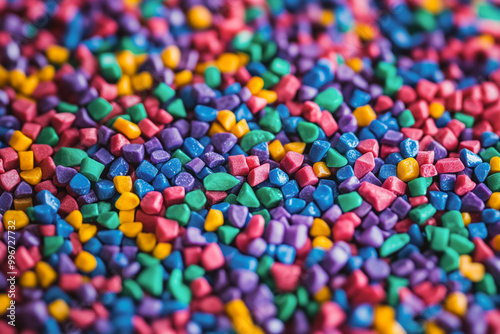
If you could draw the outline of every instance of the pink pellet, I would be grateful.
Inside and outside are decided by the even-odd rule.
[[[173,186],[165,189],[164,188],[163,195],[166,206],[170,206],[176,204],[181,204],[184,202],[185,194],[185,188],[181,186]]]
[[[360,179],[368,173],[372,171],[374,169],[375,165],[374,157],[373,153],[369,152],[364,154],[355,161],[354,169],[354,173],[357,178]]]
[[[289,174],[292,174],[299,170],[304,160],[304,156],[301,154],[296,152],[290,151],[285,154],[285,155],[281,161],[280,166],[283,170]]]
[[[430,164],[422,164],[424,165],[420,165],[420,176],[423,177],[432,177],[438,174],[436,169],[434,165]]]
[[[166,218],[158,217],[158,218],[155,230],[156,237],[159,242],[167,242],[171,241],[176,238],[179,234],[179,226],[177,222]]]
[[[247,158],[243,155],[236,155],[234,156],[229,156],[228,161],[229,159],[229,169],[230,173],[234,176],[245,176],[249,174],[250,169],[247,163]]]
[[[465,169],[465,167],[459,158],[445,158],[437,161],[436,165],[436,169],[440,174],[447,173],[456,173],[460,172]]]
[[[309,185],[313,185],[317,184],[319,180],[311,166],[306,166],[298,170],[295,174],[295,178],[297,182],[301,188],[305,187]]]
[[[467,192],[471,191],[475,188],[476,184],[476,183],[471,180],[468,175],[458,175],[456,180],[454,189],[456,194],[460,196],[464,196]]]
[[[221,268],[224,264],[224,257],[220,248],[217,243],[211,243],[205,247],[202,252],[201,259],[201,264],[205,270],[210,271],[215,270]]]
[[[151,191],[144,196],[140,203],[142,209],[145,213],[153,215],[158,214],[161,210],[163,203],[163,197],[161,193],[157,191]]]
[[[419,165],[420,166],[428,164],[433,164],[434,162],[434,151],[419,151],[417,155],[416,160]]]
[[[397,196],[391,191],[373,184],[365,182],[358,188],[358,192],[362,198],[372,205],[377,211],[381,211],[385,209],[390,206]]]
[[[247,225],[245,229],[245,233],[248,237],[250,239],[254,239],[262,236],[264,232],[265,226],[265,221],[262,215],[254,215],[250,220]]]
[[[248,164],[249,170],[251,170],[259,166],[260,166],[260,162],[258,156],[252,155],[254,156],[249,156],[245,157],[246,162],[247,166]]]
[[[247,181],[249,185],[253,187],[263,182],[268,178],[270,170],[270,166],[268,162],[264,164],[251,170],[248,174]]]

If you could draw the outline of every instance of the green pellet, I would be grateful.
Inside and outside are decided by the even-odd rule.
[[[118,213],[113,211],[111,211],[99,215],[98,219],[97,217],[97,222],[101,225],[109,229],[117,229],[120,224]]]
[[[265,72],[261,74],[261,78],[263,79],[264,83],[263,89],[266,89],[270,88],[274,86],[279,82],[280,78],[275,74],[269,71],[265,71]]]
[[[171,159],[176,158],[180,160],[182,165],[184,166],[184,165],[192,160],[185,152],[180,149],[178,149],[172,154]]]
[[[462,216],[460,212],[461,211],[453,210],[443,214],[441,217],[442,226],[448,229],[452,232],[455,233],[459,230],[463,228],[464,228],[464,224]]]
[[[403,78],[399,76],[393,76],[395,77],[388,78],[385,83],[383,91],[385,95],[392,96],[394,96],[399,90],[403,84]]]
[[[97,203],[92,203],[90,204],[86,204],[81,207],[81,211],[83,218],[83,222],[88,222],[95,221],[99,215],[99,212]]]
[[[228,245],[232,243],[232,242],[240,232],[239,229],[228,225],[223,225],[225,226],[220,226],[217,231],[220,240],[224,243]]]
[[[229,194],[224,200],[223,202],[231,204],[238,204],[237,199],[237,195],[233,194]]]
[[[448,229],[441,227],[434,227],[432,234],[430,245],[430,248],[436,251],[443,251],[448,245],[449,240],[450,236],[450,232]]]
[[[53,254],[58,251],[63,244],[65,239],[61,236],[51,236],[43,238],[43,255],[44,257],[49,256]]]
[[[289,62],[281,58],[275,57],[277,58],[274,58],[270,65],[270,70],[274,73],[279,76],[283,76],[289,74],[291,69],[291,66]]]
[[[140,301],[143,297],[143,292],[139,284],[135,281],[131,279],[125,279],[123,283],[122,291],[121,293],[125,296],[131,297],[132,298],[136,301]]]
[[[248,31],[243,31],[239,33],[233,38],[232,45],[235,50],[242,52],[248,50],[253,38],[253,36],[252,32]]]
[[[266,227],[267,225],[271,219],[271,217],[269,211],[266,209],[263,209],[253,212],[253,215],[260,215],[264,218]]]
[[[304,142],[308,144],[313,142],[318,139],[319,135],[319,130],[318,126],[312,123],[308,122],[299,122],[297,128],[298,133],[302,140]]]
[[[137,284],[145,291],[152,295],[157,297],[160,296],[163,291],[163,269],[161,265],[157,264],[152,266],[147,267],[140,273],[136,279]]]
[[[57,112],[60,113],[70,113],[75,114],[79,109],[78,105],[71,104],[63,101],[61,101],[56,108]]]
[[[280,189],[267,187],[263,187],[263,188],[258,189],[256,193],[257,197],[264,207],[268,209],[273,208],[279,205],[283,199],[283,195]]]
[[[302,308],[306,307],[308,305],[309,301],[309,294],[305,287],[301,286],[297,288],[297,293],[296,291],[297,296],[298,306]]]
[[[270,270],[274,262],[273,258],[267,255],[264,255],[259,261],[256,271],[257,275],[258,274],[261,279],[270,276]]]
[[[347,165],[348,164],[348,160],[341,154],[339,152],[332,148],[331,147],[328,151],[326,159],[326,163],[327,167],[339,168]]]
[[[335,88],[330,87],[320,93],[315,97],[314,102],[318,104],[321,108],[325,109],[332,113],[336,111],[340,106],[344,100],[343,101],[343,96],[340,91]]]
[[[153,96],[154,96],[161,102],[159,103],[164,103],[171,99],[171,98],[175,96],[175,90],[170,87],[164,83],[162,81],[153,91]]]
[[[409,281],[405,278],[394,276],[389,276],[387,280],[388,289],[387,296],[387,300],[388,304],[392,306],[396,306],[399,301],[399,292],[401,288],[408,286]]]
[[[395,77],[397,73],[397,69],[394,65],[384,61],[382,61],[378,63],[376,68],[375,69],[375,76],[379,78],[379,79],[386,80],[386,79]]]
[[[88,157],[87,157],[83,159],[82,160],[80,168],[80,173],[86,177],[91,181],[96,182],[98,181],[105,167],[105,165],[95,160]]]
[[[487,184],[491,191],[495,192],[500,191],[500,173],[496,173],[489,176],[488,176],[486,180]]]
[[[145,109],[144,105],[141,103],[139,103],[135,105],[128,108],[127,109],[127,113],[130,115],[132,122],[137,124],[148,116]]]
[[[490,162],[491,158],[496,157],[500,157],[500,153],[497,149],[493,147],[488,147],[490,148],[487,148],[483,151],[479,153],[480,156],[484,162]]]
[[[421,9],[417,9],[414,13],[414,17],[416,21],[417,24],[422,28],[427,31],[431,31],[435,30],[436,26],[436,21],[433,15],[428,11]]]
[[[36,144],[46,144],[52,147],[56,146],[57,145],[59,141],[59,137],[56,132],[54,128],[51,126],[47,126],[41,130],[36,140]]]
[[[109,115],[113,108],[111,104],[104,99],[99,97],[88,104],[87,110],[89,114],[94,120],[99,121]]]
[[[352,192],[348,193],[339,195],[337,199],[340,206],[343,212],[347,212],[353,210],[357,208],[361,205],[363,201],[360,195],[356,192]]]
[[[168,286],[169,290],[174,297],[176,299],[181,302],[185,304],[189,304],[191,300],[192,294],[191,296],[191,291],[186,285],[182,284],[182,271],[179,269],[174,269],[171,273],[168,282]]]
[[[399,234],[395,234],[390,237],[387,239],[385,241],[382,245],[379,250],[379,253],[381,257],[385,257],[389,256],[393,254],[401,249],[409,243],[410,239],[409,235],[406,233],[401,233]]]
[[[105,201],[101,201],[97,203],[99,215],[111,211],[113,207],[114,209],[114,203],[113,205],[109,202]]]
[[[276,110],[270,110],[263,116],[259,122],[259,126],[264,130],[268,131],[274,134],[276,134],[281,130],[282,126],[281,120],[279,114]]]
[[[201,189],[197,189],[186,194],[184,200],[185,202],[189,207],[192,211],[199,211],[203,208],[207,201],[206,197],[202,190]]]
[[[81,165],[83,159],[88,157],[87,153],[84,151],[76,148],[62,147],[57,152],[54,157],[54,163],[57,165],[61,165],[65,167],[72,167]]]
[[[171,206],[167,208],[165,215],[166,215],[166,218],[177,221],[181,226],[185,226],[189,222],[190,214],[191,216],[191,211],[187,204],[177,204]]]
[[[151,255],[147,254],[148,253],[139,252],[136,257],[137,262],[141,264],[141,266],[145,267],[149,267],[154,266],[160,264],[160,260],[156,258]]]
[[[267,131],[261,130],[253,130],[246,134],[241,140],[240,147],[241,147],[243,151],[247,152],[248,151],[253,147],[261,143],[266,142],[272,141],[275,137],[275,135]]]
[[[467,238],[461,235],[454,233],[452,233],[450,237],[449,246],[456,251],[460,255],[470,254],[475,248],[475,246],[473,242],[472,242]]]
[[[245,182],[240,189],[240,190],[237,197],[237,202],[244,206],[251,208],[258,208],[260,205],[260,203],[256,196],[254,191],[251,186],[247,183]]]
[[[276,43],[272,41],[268,41],[264,44],[263,48],[264,46],[262,57],[262,61],[265,62],[269,62],[276,54],[278,50],[278,47]]]
[[[114,54],[110,53],[105,53],[99,56],[99,62],[101,70],[102,76],[108,81],[115,82],[122,77],[122,72]]]
[[[167,106],[167,110],[166,111],[172,116],[177,119],[181,118],[185,118],[187,117],[187,113],[183,102],[181,99],[176,99],[173,101]]]
[[[493,295],[497,294],[497,289],[494,278],[493,277],[490,273],[485,273],[483,279],[479,282],[476,285],[476,290],[485,293],[489,295]]]
[[[406,109],[397,117],[399,125],[402,127],[410,127],[414,125],[415,124],[415,120],[410,110]]]
[[[206,190],[211,191],[225,191],[229,190],[235,186],[239,184],[240,181],[232,175],[224,173],[213,173],[206,176],[203,180],[203,184]]]
[[[459,254],[453,249],[449,247],[448,247],[446,248],[445,248],[439,262],[439,266],[446,272],[450,272],[458,269],[459,267]]]
[[[211,88],[217,88],[220,86],[221,82],[221,74],[218,68],[214,66],[210,66],[205,69],[204,75],[205,81],[205,83]]]
[[[431,204],[427,203],[429,204],[424,204],[417,207],[413,209],[409,212],[409,217],[411,221],[420,225],[424,223],[436,213],[436,209]]]
[[[297,306],[297,300],[296,296],[290,293],[285,294],[276,296],[274,301],[278,311],[277,317],[282,321],[285,322],[289,320],[293,314]]]
[[[423,196],[427,194],[427,186],[428,188],[427,182],[425,178],[420,177],[408,182],[408,186],[412,197]]]
[[[193,265],[188,266],[184,272],[184,279],[188,282],[190,282],[198,278],[203,276],[205,274],[205,270],[201,267],[193,264]]]
[[[474,124],[475,120],[473,116],[467,115],[463,113],[458,113],[457,111],[454,116],[455,119],[460,121],[466,125],[466,128],[472,128]]]

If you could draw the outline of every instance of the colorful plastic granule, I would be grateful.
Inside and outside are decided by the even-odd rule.
[[[78,1],[0,0],[0,309],[0,333],[277,334],[500,334],[500,18],[499,1],[185,0],[82,0]]]

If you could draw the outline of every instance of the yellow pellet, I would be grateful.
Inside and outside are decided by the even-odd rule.
[[[231,131],[231,130],[236,124],[236,118],[233,112],[229,110],[223,110],[219,112],[217,116],[217,120],[222,126],[226,131]]]
[[[188,70],[184,70],[175,74],[174,81],[174,82],[176,85],[176,86],[180,87],[188,84],[192,82],[193,76],[192,72]]]
[[[21,229],[28,225],[29,223],[29,219],[25,212],[18,210],[9,210],[4,213],[3,218],[3,222],[5,230],[15,231],[16,230]]]
[[[19,152],[22,151],[27,151],[30,147],[33,142],[33,140],[18,130],[16,130],[12,135],[9,141],[9,145],[14,149]]]
[[[69,314],[70,310],[70,309],[66,302],[62,299],[57,299],[48,305],[48,311],[51,316],[57,321],[60,322],[64,322],[67,318]]]
[[[49,62],[54,64],[59,65],[64,63],[67,62],[69,55],[69,50],[61,46],[56,45],[52,45],[48,47],[46,52],[47,58]]]
[[[117,192],[121,194],[127,192],[131,192],[132,190],[133,185],[132,178],[129,176],[115,176],[113,180],[114,185]]]
[[[35,268],[35,272],[36,274],[41,287],[46,288],[56,281],[57,275],[56,271],[47,263],[42,261],[36,263]]]
[[[76,257],[74,262],[76,267],[80,270],[84,272],[90,272],[94,270],[97,266],[97,261],[94,256],[90,253],[85,251],[81,251]]]
[[[171,69],[175,69],[178,65],[181,59],[181,52],[177,45],[171,45],[167,47],[166,47],[162,53],[161,56],[164,66],[169,68]]]
[[[156,235],[153,233],[142,233],[142,232],[137,235],[136,241],[138,248],[142,251],[147,253],[152,252],[156,245]]]
[[[119,230],[123,232],[126,237],[133,238],[137,237],[138,234],[142,232],[143,226],[143,224],[139,222],[125,222],[127,223],[123,223],[119,226]]]
[[[20,168],[22,171],[26,170],[30,170],[34,168],[34,156],[33,151],[21,151],[23,152],[19,152],[19,158]]]
[[[139,127],[135,124],[121,117],[118,117],[113,124],[114,129],[115,129],[124,135],[129,139],[132,140],[137,138],[141,135],[141,131]]]
[[[143,91],[151,88],[153,84],[153,79],[152,75],[148,72],[145,72],[145,71],[133,76],[131,80],[132,86],[135,91]]]
[[[42,178],[42,171],[40,167],[36,167],[36,168],[30,170],[22,171],[20,174],[21,179],[22,179],[26,182],[32,185],[36,185],[41,182]]]
[[[282,160],[286,153],[286,152],[283,146],[279,140],[274,140],[268,147],[270,155],[274,161],[278,162]]]

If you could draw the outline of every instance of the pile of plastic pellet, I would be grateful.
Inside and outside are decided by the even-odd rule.
[[[0,333],[191,334],[405,334],[500,334],[500,21],[498,1],[472,3],[467,0],[267,0],[0,0],[0,219]]]

